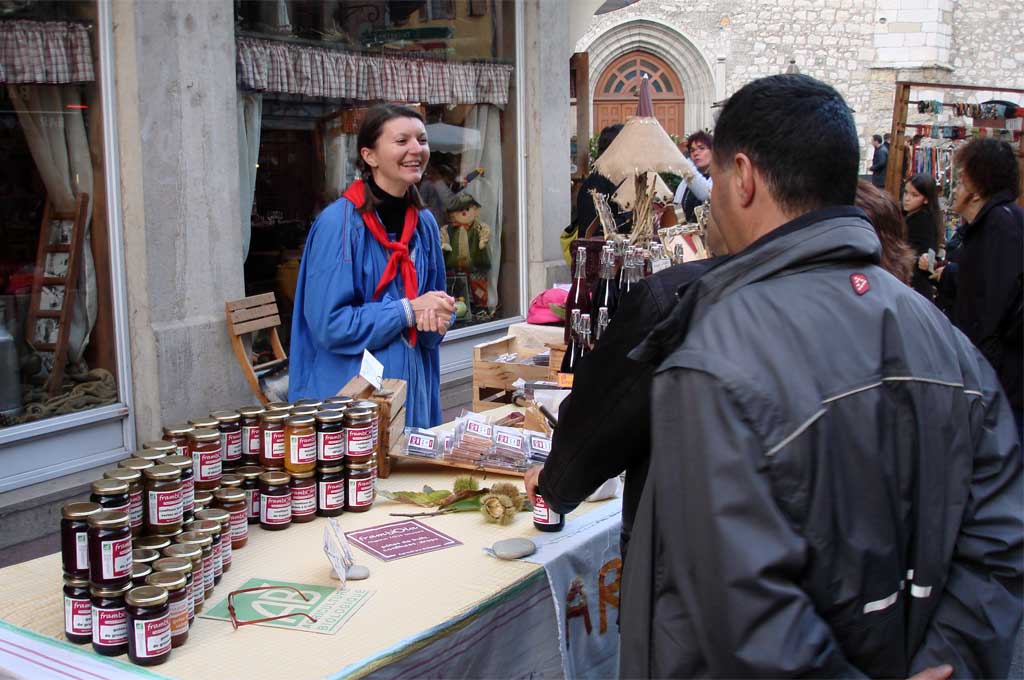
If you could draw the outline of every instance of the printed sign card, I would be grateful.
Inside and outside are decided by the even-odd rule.
[[[459,541],[416,520],[405,520],[346,533],[349,541],[373,556],[385,562],[460,545]]]

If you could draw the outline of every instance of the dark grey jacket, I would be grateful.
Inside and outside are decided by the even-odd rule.
[[[1021,615],[1024,496],[1020,448],[1008,403],[989,364],[932,304],[877,266],[880,245],[871,226],[856,209],[834,208],[805,216],[798,228],[782,228],[710,272],[689,288],[677,308],[686,318],[669,320],[683,341],[663,360],[653,380],[652,463],[636,518],[622,585],[622,673],[624,677],[856,677],[907,677],[927,666],[952,663],[958,677],[1005,677]]]

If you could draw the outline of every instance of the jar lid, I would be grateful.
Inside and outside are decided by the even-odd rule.
[[[209,505],[212,501],[213,496],[211,492],[207,491],[194,491],[194,502],[197,506],[200,505]]]
[[[174,466],[183,472],[186,470],[191,470],[193,466],[193,462],[190,456],[178,455],[169,455],[159,462],[164,465]]]
[[[118,480],[126,482],[130,484],[135,482],[139,482],[141,478],[141,473],[139,470],[124,468],[117,468],[103,472],[104,478]]]
[[[205,416],[190,420],[189,422],[197,429],[207,429],[216,428],[219,422],[214,418],[209,416]]]
[[[143,473],[148,480],[169,481],[179,480],[181,475],[181,471],[177,466],[161,464],[150,468],[145,469]]]
[[[278,410],[280,411],[267,411],[260,416],[262,422],[282,422],[290,416],[289,411],[285,410],[284,411]]]
[[[344,411],[346,419],[366,419],[370,418],[374,415],[371,410],[367,408],[359,406],[355,406]]]
[[[147,563],[133,563],[132,568],[132,577],[133,581],[147,576],[153,572],[152,567]]]
[[[235,469],[235,474],[247,480],[250,479],[256,479],[265,471],[262,467],[254,465],[249,466],[243,466]]]
[[[286,423],[288,426],[293,427],[312,426],[314,422],[314,418],[307,415],[300,416],[294,416],[289,418]]]
[[[191,560],[200,558],[202,554],[201,546],[193,544],[176,543],[165,547],[162,552],[166,556],[154,564],[154,568],[158,571],[162,571],[161,562],[165,559],[180,559],[191,562]]]
[[[310,406],[319,407],[323,402],[322,400],[314,398],[304,398],[298,400],[294,402],[294,407],[306,407]]]
[[[376,402],[368,400],[361,400],[353,403],[354,407],[368,409],[372,411],[376,411],[379,410],[379,404]]]
[[[101,512],[103,509],[98,503],[88,502],[71,502],[65,504],[62,508],[62,514],[65,519],[84,519]]]
[[[131,457],[118,462],[118,467],[133,470],[141,471],[154,465],[154,461],[145,460],[135,457]]]
[[[155,450],[156,449],[143,448],[132,453],[133,457],[154,462],[156,464],[168,455],[167,451]],[[174,451],[176,451],[176,447],[174,447]]]
[[[244,502],[246,498],[246,494],[245,491],[239,488],[223,488],[213,493],[215,498],[222,502],[230,503],[242,501]]]
[[[297,407],[290,410],[289,413],[292,417],[308,417],[312,418],[317,412],[318,408],[314,406],[307,407]]]
[[[129,516],[127,512],[121,511],[103,511],[88,516],[88,522],[90,527],[107,528],[112,528],[127,527],[129,523]]]
[[[155,536],[150,536],[138,537],[133,539],[133,546],[137,549],[147,549],[156,551],[160,551],[171,544],[171,540],[166,536]]]
[[[203,429],[196,429],[189,433],[189,439],[195,441],[219,441],[220,433],[214,429],[201,428]],[[216,421],[213,422],[213,427],[216,427]]]
[[[165,571],[169,572],[188,573],[192,571],[192,560],[179,556],[173,557],[164,557],[157,560],[152,565],[155,572]],[[201,555],[201,551],[195,546],[190,546],[178,545],[177,548],[186,548],[195,553],[195,557]]]
[[[345,410],[323,410],[316,413],[315,418],[318,422],[339,422],[343,420],[345,414]]]
[[[177,573],[170,571],[159,571],[153,573],[146,577],[146,584],[152,586],[160,587],[170,592],[174,592],[185,588],[187,584],[187,577],[183,574]],[[191,569],[191,563],[187,563],[190,571]],[[186,562],[183,559],[178,561]]]
[[[93,596],[100,597],[120,597],[133,588],[133,585],[129,579],[121,585],[103,585],[91,584],[90,591]]]
[[[144,548],[135,548],[132,552],[133,563],[137,564],[141,563],[148,564],[156,561],[160,556],[158,551],[154,549]]]
[[[293,480],[298,479],[305,479],[312,478],[315,474],[315,470],[308,470],[310,471],[298,472],[292,472],[290,473]]]
[[[194,531],[189,531],[178,535],[175,539],[177,543],[194,546],[205,547],[212,544],[212,538],[207,534]]]
[[[240,420],[240,412],[232,410],[218,410],[210,413],[210,417],[216,420],[220,423],[226,423],[235,422]]]
[[[292,404],[287,402],[270,402],[264,406],[266,412],[272,412],[287,411],[292,408]]]
[[[271,485],[276,485],[289,484],[291,477],[289,473],[278,470],[273,470],[262,473],[259,477],[260,481],[264,482]]]
[[[342,395],[335,395],[337,396],[330,397],[324,400],[325,405],[329,404],[334,405],[345,405],[353,403],[355,401],[353,397]]]
[[[243,478],[235,472],[233,473],[226,473],[222,475],[220,483],[222,488],[239,488],[243,482]]]
[[[168,597],[168,593],[163,587],[149,585],[134,588],[129,591],[125,598],[126,604],[133,606],[157,606],[166,603]]]
[[[222,530],[221,522],[213,519],[198,519],[191,524],[190,532],[197,533],[213,536],[220,534]]]
[[[127,481],[116,479],[105,478],[92,482],[91,486],[92,492],[98,495],[104,495],[123,494],[128,493],[129,485]]]
[[[336,466],[327,466],[321,467],[318,471],[322,474],[330,474],[341,473],[343,468],[340,464]]]
[[[86,588],[89,586],[89,582],[88,578],[64,574],[63,580],[66,585],[78,588]]]
[[[157,451],[162,451],[168,454],[174,453],[178,447],[174,444],[163,439],[159,440],[153,440],[144,442],[142,448]]]
[[[360,471],[364,471],[376,468],[376,461],[371,461],[366,463],[351,463],[347,462],[346,467],[350,470]]]
[[[167,435],[177,436],[186,435],[196,428],[191,423],[178,423],[166,426],[163,429],[164,434]]]
[[[257,416],[265,412],[265,408],[261,406],[247,406],[239,408],[239,412],[241,416],[245,416],[249,417],[253,416]]]
[[[228,511],[221,508],[211,508],[196,512],[196,520],[211,520],[222,524],[230,520],[230,514]]]

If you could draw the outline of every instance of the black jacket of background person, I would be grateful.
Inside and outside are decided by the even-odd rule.
[[[677,291],[698,278],[724,257],[672,266],[639,282],[639,286],[621,301],[617,314],[592,352],[585,356],[575,372],[573,391],[560,405],[558,425],[554,432],[551,452],[540,476],[540,485],[545,501],[558,512],[569,513],[605,481],[626,471],[622,518],[622,552],[624,557],[633,519],[646,476],[650,445],[651,379],[654,367],[632,360],[627,356],[674,308],[678,300]]]
[[[961,227],[962,243],[941,276],[939,287],[942,294],[953,298],[951,320],[981,351],[995,370],[1019,421],[1024,407],[1022,396],[1022,355],[1024,351],[1020,336],[1008,341],[1003,332],[1019,300],[1024,260],[1024,210],[1014,203],[1009,191],[997,193],[986,203],[973,221]]]
[[[611,199],[611,195],[616,191],[616,186],[612,181],[596,172],[592,172],[582,183],[577,194],[577,201],[576,224],[579,230],[578,237],[582,238],[591,222],[597,217],[597,213],[593,198],[590,194],[590,190],[595,190],[599,193],[607,194],[609,198],[609,206],[617,223],[621,212],[617,203]],[[600,227],[596,233],[602,234]]]
[[[919,258],[929,250],[938,251],[938,240],[937,227],[929,210],[920,210],[906,218],[907,232],[907,242]],[[931,300],[933,289],[929,272],[918,268],[916,258],[913,266],[911,283],[914,289]]]

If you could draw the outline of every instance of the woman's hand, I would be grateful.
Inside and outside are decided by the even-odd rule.
[[[416,318],[416,328],[423,332],[438,332],[443,334],[447,329],[450,322],[451,315],[454,311],[454,299],[441,291],[431,291],[410,301]]]
[[[945,268],[946,267],[938,267],[935,271],[929,278],[934,281],[939,282],[941,279],[942,274]]]
[[[920,255],[918,262],[918,268],[924,271],[928,271],[930,266],[929,259],[927,253]]]

